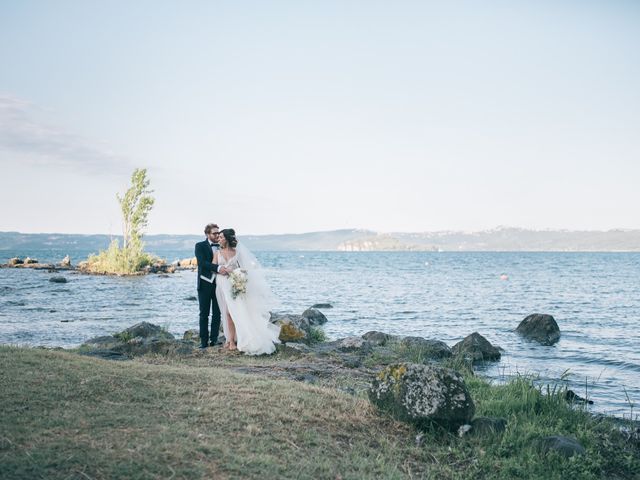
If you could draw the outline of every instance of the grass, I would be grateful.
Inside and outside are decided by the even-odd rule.
[[[321,343],[326,341],[327,337],[323,329],[318,327],[311,326],[308,331],[307,336],[305,339],[305,343],[307,343],[311,345]]]
[[[125,248],[119,247],[118,239],[114,239],[106,250],[101,251],[95,255],[90,255],[86,262],[86,270],[91,273],[122,275],[132,275],[139,274],[144,267],[151,265],[159,259],[143,251],[142,246],[137,244],[131,247]]]
[[[0,478],[177,478],[329,478],[333,479],[388,478],[565,478],[636,478],[640,468],[637,447],[623,440],[606,420],[599,421],[561,401],[558,392],[540,390],[527,378],[517,379],[505,385],[492,385],[477,377],[466,376],[479,414],[508,418],[507,430],[501,435],[461,438],[440,430],[424,432],[421,447],[416,444],[417,430],[379,414],[362,395],[348,395],[332,388],[261,375],[237,373],[237,367],[266,367],[276,369],[296,360],[288,357],[198,356],[185,358],[151,357],[125,362],[111,362],[66,352],[0,346]],[[587,450],[587,455],[570,459],[538,453],[535,439],[552,433],[576,437]]]

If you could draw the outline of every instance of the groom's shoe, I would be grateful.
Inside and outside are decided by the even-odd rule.
[[[202,343],[199,347],[199,349],[203,350],[207,348],[207,345],[203,344]]]

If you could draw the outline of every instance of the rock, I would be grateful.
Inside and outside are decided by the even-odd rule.
[[[516,329],[516,332],[528,339],[536,341],[544,345],[552,345],[558,341],[560,337],[560,330],[553,316],[545,314],[533,314],[528,316],[520,323]]]
[[[192,329],[185,331],[183,335],[183,340],[192,342],[200,344],[198,343],[200,342],[199,331],[196,329]]]
[[[310,328],[310,324],[308,320],[300,315],[280,314],[271,312],[270,322],[274,324],[279,325],[281,329],[279,339],[283,342],[298,342],[307,338]]]
[[[49,281],[55,283],[66,283],[68,282],[67,278],[60,276],[56,276],[49,278]]]
[[[313,326],[322,325],[327,322],[327,317],[318,310],[314,308],[309,308],[302,313],[302,317],[306,318],[308,320],[309,324]]]
[[[186,355],[192,353],[196,345],[190,341],[173,340],[158,338],[143,338],[139,337],[125,344],[125,347],[121,349],[114,349],[117,351],[121,350],[124,353],[135,356],[150,354],[171,355]]]
[[[195,257],[191,258],[187,258],[180,260],[177,262],[177,266],[182,267],[180,268],[191,267],[196,267],[197,265],[197,259],[198,258]]]
[[[315,304],[310,308],[315,309],[329,309],[334,307],[331,304],[327,303],[318,303],[316,304]]]
[[[507,423],[507,419],[498,417],[475,417],[471,422],[471,433],[475,435],[485,435],[490,434],[501,433],[505,431]]]
[[[23,260],[17,257],[15,257],[10,259],[9,258],[8,265],[12,266],[21,265],[25,262]]]
[[[475,411],[475,407],[461,375],[452,370],[437,366],[411,363],[401,363],[388,366],[375,377],[368,391],[370,401],[383,411],[387,411],[400,420],[412,423],[419,427],[425,427],[433,423],[454,429],[469,423]]]
[[[69,255],[66,255],[62,261],[60,262],[60,266],[65,267],[71,267],[71,260]]]
[[[452,347],[452,353],[455,355],[462,355],[471,359],[472,362],[478,362],[495,360],[499,360],[501,356],[499,349],[495,347],[484,337],[477,332],[474,332]]]
[[[401,344],[428,359],[439,359],[451,357],[452,355],[451,349],[443,342],[436,340],[427,339],[420,337],[407,336],[401,339]]]
[[[378,346],[383,346],[390,340],[394,338],[393,336],[382,332],[376,331],[370,331],[362,335],[362,338],[372,344]]]
[[[174,354],[181,355],[191,354],[196,345],[191,341],[177,340],[172,335],[156,325],[145,322],[141,322],[112,336],[97,337],[86,342],[82,346],[80,350],[87,354],[95,353],[100,356],[100,352],[110,351],[131,357],[143,355],[151,353],[155,354],[170,355]]]
[[[38,260],[36,259],[31,259],[30,257],[26,257],[23,263],[26,264],[37,264],[38,262]]]
[[[582,397],[577,394],[572,390],[568,389],[565,393],[565,398],[567,402],[572,403],[576,403],[591,404],[595,403],[591,400],[589,400]]]
[[[289,324],[295,326],[297,329],[305,331],[305,333],[309,331],[311,326],[308,319],[300,315],[288,314],[281,314],[272,312],[270,318],[270,322],[274,324],[279,325]]]
[[[175,337],[161,327],[147,322],[140,322],[115,335],[118,337],[123,339],[150,338],[169,340],[175,340]]]
[[[191,258],[186,258],[188,259],[183,259],[178,262],[178,265],[181,267],[187,267],[191,266]]]
[[[90,351],[83,351],[77,352],[81,355],[100,358],[103,359],[108,360],[121,361],[128,360],[131,358],[126,355],[122,353],[111,350],[92,350]]]
[[[549,436],[543,438],[540,442],[541,450],[546,453],[553,451],[567,458],[576,455],[581,455],[587,452],[582,445],[574,439],[562,436]]]
[[[370,349],[371,345],[369,342],[361,337],[355,336],[351,336],[338,340],[336,343],[338,349],[345,352],[354,351],[359,351],[365,349]]]
[[[288,323],[280,323],[280,329],[279,340],[282,342],[292,342],[297,343],[307,337],[307,332],[304,330],[299,328],[292,323]]]
[[[110,350],[115,347],[122,345],[123,342],[119,339],[111,335],[103,336],[95,337],[86,341],[81,347],[101,350]]]

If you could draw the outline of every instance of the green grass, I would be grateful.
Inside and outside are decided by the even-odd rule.
[[[256,367],[274,370],[298,362],[312,362],[309,358],[266,357],[208,354],[191,357],[149,357],[129,362],[111,362],[66,352],[0,346],[0,478],[175,478],[316,478],[347,479],[374,478],[558,478],[639,478],[638,448],[626,443],[607,421],[597,421],[584,412],[570,408],[555,395],[533,387],[530,379],[522,378],[504,385],[491,385],[478,377],[466,377],[479,414],[508,418],[507,431],[501,435],[461,438],[439,430],[424,433],[422,446],[416,446],[416,430],[378,413],[363,396],[345,394],[332,388],[261,375],[237,373],[236,368]],[[575,436],[587,450],[587,456],[570,459],[538,453],[535,439],[552,434]]]
[[[132,275],[139,274],[144,267],[152,264],[159,259],[143,251],[141,245],[136,244],[134,247],[124,248],[119,247],[118,240],[113,240],[108,248],[95,255],[90,255],[86,262],[86,270],[90,273],[124,275]]]
[[[318,327],[311,326],[308,331],[307,336],[304,340],[307,344],[311,345],[321,343],[327,341],[327,336],[322,328]]]

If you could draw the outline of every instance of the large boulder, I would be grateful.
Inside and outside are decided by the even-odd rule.
[[[315,326],[322,325],[327,322],[327,317],[323,313],[318,310],[314,308],[309,308],[302,313],[302,317],[306,318],[310,325]]]
[[[270,318],[270,322],[281,327],[279,339],[283,342],[298,342],[302,341],[308,337],[311,326],[308,319],[300,315],[286,314],[272,313]]]
[[[382,410],[390,413],[400,420],[414,424],[419,427],[425,427],[434,423],[448,428],[455,429],[470,422],[475,411],[475,407],[461,375],[455,371],[438,366],[408,363],[399,363],[387,367],[376,376],[369,389],[369,397],[372,403]]]
[[[560,337],[560,330],[553,316],[546,314],[533,314],[528,316],[520,323],[515,331],[527,339],[536,341],[544,345],[552,345],[558,341]]]
[[[498,360],[502,357],[499,349],[491,344],[488,340],[477,332],[474,332],[452,347],[452,353],[455,355],[460,355],[470,359],[473,362],[480,362],[485,361]]]
[[[168,340],[175,340],[175,337],[170,333],[161,327],[157,325],[146,322],[140,322],[115,335],[127,341],[128,340],[138,338],[152,338]]]
[[[17,257],[15,257],[10,259],[9,258],[8,265],[12,266],[21,265],[25,262],[23,260]]]
[[[292,323],[279,323],[280,329],[279,340],[284,343],[291,342],[297,343],[306,339],[308,335],[307,331],[303,330]]]
[[[403,337],[400,341],[401,345],[407,349],[411,350],[415,355],[419,355],[425,359],[441,359],[451,357],[452,353],[450,347],[443,342],[438,340],[426,339],[421,337],[409,336],[407,337]]]
[[[141,322],[112,336],[102,336],[89,340],[82,345],[81,350],[87,354],[95,354],[107,358],[106,354],[116,353],[132,357],[149,354],[176,355],[183,355],[191,353],[196,345],[192,342],[187,340],[176,340],[174,336],[159,326],[145,322]]]
[[[37,264],[38,262],[38,260],[37,259],[33,259],[29,257],[26,257],[23,262],[25,265],[32,264]]]
[[[62,261],[60,262],[60,266],[63,267],[71,267],[71,260],[69,255],[66,255]]]

